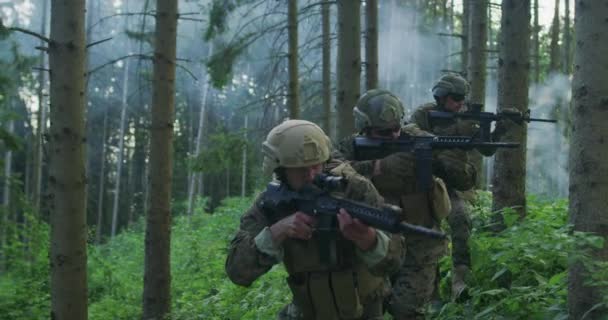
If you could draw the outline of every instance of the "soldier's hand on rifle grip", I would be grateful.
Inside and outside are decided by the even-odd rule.
[[[357,218],[352,218],[346,210],[341,209],[337,216],[340,230],[345,238],[354,242],[356,246],[363,251],[367,251],[373,248],[376,244],[376,230],[373,228],[361,222]]]
[[[299,211],[280,220],[271,226],[270,229],[274,243],[278,245],[282,243],[287,238],[293,238],[305,240],[309,240],[312,236],[317,220],[313,217]]]

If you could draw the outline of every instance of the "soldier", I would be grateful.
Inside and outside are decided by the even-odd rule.
[[[339,228],[329,242],[323,243],[330,255],[322,259],[320,250],[319,233],[315,228],[317,222],[315,218],[294,210],[270,208],[262,202],[264,194],[261,194],[248,211],[243,215],[238,233],[231,242],[225,268],[231,281],[239,285],[248,286],[277,263],[283,262],[289,275],[287,281],[293,295],[293,302],[279,314],[279,318],[320,319],[382,319],[382,302],[385,291],[384,282],[387,273],[399,267],[404,254],[403,238],[398,235],[392,235],[368,226],[353,218],[343,208],[337,216]],[[263,169],[267,174],[274,173],[279,182],[296,191],[310,185],[316,175],[322,172],[345,177],[347,182],[344,192],[345,197],[375,206],[381,205],[382,199],[371,183],[345,164],[328,163],[330,156],[330,140],[318,126],[310,122],[301,120],[288,120],[271,130],[261,148],[264,154]]]
[[[387,202],[402,207],[405,221],[430,228],[439,229],[441,220],[450,212],[450,203],[446,188],[441,178],[454,180],[460,183],[459,188],[468,189],[473,185],[475,178],[475,170],[469,163],[461,161],[458,155],[460,151],[452,150],[434,151],[433,173],[440,177],[434,177],[430,190],[421,190],[417,187],[415,157],[412,153],[396,153],[381,159],[349,162],[356,171],[370,179]],[[387,303],[389,313],[396,319],[424,319],[426,304],[430,301],[437,278],[438,261],[445,251],[445,242],[412,235],[406,238],[406,256],[403,264],[397,273],[391,276],[392,291]],[[367,92],[361,97],[354,109],[355,125],[359,135],[384,139],[396,139],[401,135],[430,135],[411,125],[400,126],[404,113],[404,108],[400,100],[387,90],[374,89]],[[338,153],[347,160],[354,160],[353,136],[342,141],[338,147]]]
[[[430,119],[428,111],[460,112],[464,107],[464,102],[469,90],[469,84],[465,79],[456,74],[448,74],[441,77],[432,88],[432,93],[436,102],[428,103],[417,108],[409,121],[421,129],[437,135],[474,136],[479,128],[478,122],[473,120],[464,120],[459,118],[451,119]],[[470,274],[471,262],[468,242],[471,231],[471,221],[461,193],[462,189],[455,187],[456,180],[445,179],[453,209],[447,219],[451,229],[453,267],[452,286],[452,296],[455,300],[466,288],[465,278]],[[492,133],[492,140],[497,142],[506,131],[503,120],[496,123],[496,128]],[[496,148],[478,148],[479,152],[486,156],[490,156],[495,153]],[[469,155],[463,151],[460,155],[465,163],[469,161]],[[519,112],[515,110],[511,112]]]

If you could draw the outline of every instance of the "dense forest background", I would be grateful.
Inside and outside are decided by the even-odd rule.
[[[521,91],[525,103],[505,98],[504,70],[509,48],[521,49],[505,29],[506,11],[514,1],[395,0],[365,1],[171,0],[176,7],[176,35],[172,42],[161,37],[159,17],[170,10],[150,0],[76,1],[76,14],[60,16],[58,0],[0,0],[0,137],[2,196],[0,215],[0,319],[35,319],[48,317],[55,291],[48,275],[52,273],[55,224],[71,218],[59,215],[57,174],[69,171],[80,174],[79,165],[64,160],[61,171],[51,161],[65,128],[54,128],[61,117],[72,113],[52,101],[68,85],[54,87],[74,65],[85,67],[76,80],[82,88],[82,129],[82,150],[83,222],[88,280],[84,312],[92,319],[141,319],[144,265],[148,268],[146,223],[160,198],[156,186],[166,181],[170,217],[171,250],[165,253],[171,265],[171,319],[269,319],[289,300],[282,269],[277,268],[251,289],[237,288],[222,273],[226,247],[238,224],[238,217],[269,180],[261,172],[261,143],[270,129],[287,118],[303,118],[320,124],[335,142],[352,128],[352,108],[357,97],[368,88],[387,88],[403,100],[409,115],[415,107],[432,100],[430,89],[442,73],[463,73],[472,83],[472,95],[491,112],[507,107],[531,110],[532,117],[558,119],[557,124],[530,123],[524,136],[524,213],[504,207],[506,229],[498,234],[488,231],[494,208],[491,192],[502,179],[493,158],[483,159],[480,188],[474,201],[473,282],[470,297],[463,301],[445,301],[430,312],[437,319],[511,319],[568,319],[568,268],[575,262],[594,272],[584,284],[592,287],[594,297],[569,317],[599,319],[608,305],[604,215],[595,206],[596,221],[604,233],[584,234],[573,217],[572,202],[572,160],[572,134],[586,122],[576,122],[574,92],[583,98],[574,73],[588,60],[575,61],[576,41],[574,0],[525,0],[527,8],[525,46],[526,84]],[[82,49],[81,58],[53,59],[59,41],[52,21],[70,20],[78,18],[84,43],[72,42]],[[161,49],[174,47],[173,78],[160,71]],[[164,119],[172,129],[164,141],[171,141],[166,152],[151,150],[162,144],[154,135]],[[449,296],[450,256],[442,260],[442,295]],[[590,178],[605,189],[605,169],[583,173]],[[171,101],[166,115],[155,118],[158,101]],[[168,168],[157,166],[156,151],[169,157]],[[608,76],[605,59],[598,63],[597,76]],[[582,14],[590,14],[588,1],[581,1]],[[606,96],[608,88],[600,81],[597,91]],[[53,71],[57,64],[68,66],[66,73]],[[161,92],[162,82],[172,83],[173,89]],[[345,24],[359,31],[347,36]],[[602,145],[603,131],[596,130],[597,140]],[[359,63],[349,70],[348,58]],[[606,45],[600,44],[596,51],[605,53]],[[375,20],[369,8],[377,8]]]

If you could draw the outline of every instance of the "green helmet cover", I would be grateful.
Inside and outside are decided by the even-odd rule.
[[[464,78],[457,74],[446,74],[439,79],[435,84],[432,89],[433,96],[438,97],[442,97],[446,96],[450,94],[467,96],[469,89],[469,84]]]
[[[353,111],[355,120],[355,127],[359,132],[366,128],[370,128],[387,129],[401,126],[401,122],[405,112],[404,107],[400,99],[390,92],[386,90],[378,89],[373,89],[366,92],[358,101]]]

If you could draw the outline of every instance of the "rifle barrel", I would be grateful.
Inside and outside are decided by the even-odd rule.
[[[557,123],[557,120],[553,119],[544,119],[534,118],[530,118],[526,120],[529,121],[542,122],[553,123]]]

